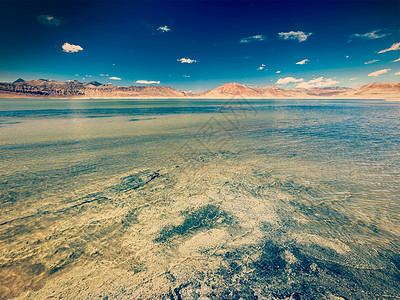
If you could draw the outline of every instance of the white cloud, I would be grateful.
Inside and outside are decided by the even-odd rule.
[[[182,59],[178,59],[176,60],[182,63],[187,63],[189,64],[198,62],[199,61],[188,58],[180,58]]]
[[[397,59],[391,62],[399,62],[400,60],[400,58]]]
[[[352,81],[358,79],[356,78],[349,78],[351,79],[348,79]]]
[[[52,15],[39,15],[37,18],[38,22],[42,24],[43,25],[55,27],[57,27],[60,25],[61,21],[61,19],[57,18]]]
[[[307,63],[308,62],[310,61],[308,59],[304,59],[304,60],[298,62],[295,64],[302,65],[303,65]]]
[[[301,82],[305,80],[302,78],[297,78],[299,79],[292,77],[284,77],[286,78],[281,78],[275,83],[278,84],[285,84],[293,82]]]
[[[300,42],[306,41],[309,36],[313,34],[311,33],[306,33],[302,31],[292,31],[288,32],[281,32],[278,34],[280,38],[285,39],[283,40],[294,39],[292,40],[296,39]]]
[[[400,75],[400,72],[397,72],[393,75]]]
[[[400,41],[399,43],[395,43],[389,48],[379,51],[378,54],[383,53],[390,51],[400,50]]]
[[[320,78],[313,79],[307,82],[303,82],[297,85],[297,88],[318,88],[331,86],[335,84],[339,83],[339,81],[336,81],[330,78],[318,77]]]
[[[276,71],[276,75],[277,74],[281,73],[281,71]]]
[[[372,61],[364,62],[364,64],[370,64],[380,61],[378,60],[370,60]]]
[[[346,54],[345,58],[349,58],[351,56],[347,55]]]
[[[265,68],[265,64],[263,64],[258,68],[256,69],[258,70],[263,70]],[[265,70],[267,70],[266,68]]]
[[[352,38],[356,38],[369,39],[376,39],[383,38],[391,34],[387,33],[378,33],[382,31],[382,30],[378,29],[380,30],[374,30],[370,32],[363,34],[355,34],[351,35]]]
[[[106,77],[110,76],[107,74],[99,74],[99,76]]]
[[[262,34],[258,35],[255,35],[250,37],[244,38],[243,37],[240,41],[240,43],[248,43],[256,41],[261,41],[265,40],[265,36]]]
[[[156,29],[163,32],[167,32],[172,30],[167,26],[161,26]]]
[[[160,81],[153,81],[141,80],[137,80],[136,83],[141,84],[160,84]]]
[[[64,43],[62,47],[63,51],[69,53],[74,53],[80,51],[84,50],[83,49],[81,46],[77,45],[73,45],[68,43]]]
[[[380,70],[373,72],[367,75],[370,77],[374,77],[378,76],[382,74],[384,74],[391,70],[392,69],[384,69]]]
[[[123,80],[121,78],[117,77],[110,77],[107,79],[116,80]]]
[[[183,77],[188,78],[190,78],[190,75],[183,75]]]

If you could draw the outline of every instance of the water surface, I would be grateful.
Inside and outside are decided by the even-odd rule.
[[[49,298],[88,299],[290,299],[398,299],[400,272],[400,209],[399,205],[400,185],[400,104],[374,100],[187,100],[153,100],[1,99],[0,108],[0,298],[43,299]]]

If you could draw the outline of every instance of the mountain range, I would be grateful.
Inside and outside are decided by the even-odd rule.
[[[0,98],[36,98],[40,97],[53,98],[170,98],[187,97],[210,98],[230,98],[234,97],[253,98],[377,98],[381,98],[385,99],[390,98],[400,98],[400,83],[392,82],[377,82],[365,85],[361,87],[353,89],[338,87],[312,88],[308,89],[302,88],[286,89],[271,85],[263,87],[253,87],[236,83],[227,83],[214,89],[195,94],[188,93],[170,87],[160,86],[131,86],[125,87],[108,84],[104,84],[94,81],[87,83],[83,83],[75,80],[65,82],[46,79],[41,79],[26,81],[20,78],[12,83],[0,83]]]

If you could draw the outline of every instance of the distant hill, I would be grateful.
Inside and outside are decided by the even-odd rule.
[[[301,88],[289,89],[283,89],[279,87],[272,85],[267,86],[263,87],[252,87],[239,84],[234,82],[235,83],[228,83],[214,89],[210,90],[198,94],[196,95],[200,97],[221,98],[233,97],[260,98],[298,98],[321,97],[333,96],[338,95],[343,92],[348,91],[348,88],[335,87],[331,88],[319,88],[305,89]]]
[[[339,87],[330,87],[305,89],[305,88],[284,89],[273,85],[269,85],[264,87],[253,87],[236,83],[227,83],[214,89],[209,90],[196,94],[190,94],[170,87],[160,86],[136,86],[122,87],[110,84],[105,84],[95,81],[84,83],[75,80],[66,82],[41,79],[26,81],[20,78],[12,83],[0,83],[0,98],[14,98],[21,97],[30,98],[34,97],[65,98],[76,97],[83,98],[87,97],[92,98],[168,98],[187,97],[212,98],[230,98],[234,97],[253,98],[400,98],[400,83],[386,82],[378,82],[370,84],[354,89]]]
[[[368,84],[358,88],[350,90],[344,93],[344,95],[349,97],[372,98],[400,98],[400,83],[388,82],[376,82],[374,83]]]
[[[202,93],[198,94],[198,96],[211,97],[215,97],[217,98],[227,96],[237,96],[254,97],[258,97],[260,96],[259,92],[255,91],[253,88],[239,84],[235,82],[233,83],[228,83],[214,89],[206,91]]]
[[[75,80],[66,82],[43,79],[24,81],[23,79],[19,79],[12,83],[0,83],[0,97],[4,98],[12,96],[43,97],[91,97],[95,98],[106,97],[116,97],[120,98],[127,97],[182,97],[187,96],[187,93],[169,87],[159,86],[136,86],[122,87],[109,84],[104,84],[94,81],[87,83],[82,83]]]
[[[26,82],[21,78],[19,78],[13,82],[14,84],[17,83],[21,83]]]

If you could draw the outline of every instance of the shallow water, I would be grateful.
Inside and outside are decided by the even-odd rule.
[[[1,99],[0,108],[0,298],[41,299],[51,298],[85,299],[290,299],[398,299],[400,290],[400,200],[400,104],[369,100],[123,100],[44,100]]]

